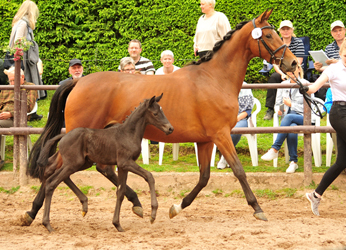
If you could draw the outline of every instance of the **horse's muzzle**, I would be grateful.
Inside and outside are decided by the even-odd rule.
[[[173,126],[171,125],[167,125],[167,128],[165,128],[165,134],[167,135],[171,134],[174,130]]]

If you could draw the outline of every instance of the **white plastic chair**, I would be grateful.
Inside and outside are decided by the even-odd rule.
[[[6,140],[6,135],[1,135],[0,153],[1,159],[4,160],[5,160],[5,156]],[[34,107],[30,113],[27,113],[28,117],[31,114],[36,113],[38,108],[37,102],[36,101]],[[31,139],[29,134],[27,137],[28,147],[28,149],[31,150],[32,148],[32,144]]]
[[[320,167],[322,164],[322,159],[320,137],[320,133],[312,133],[311,136],[311,141],[313,154],[315,165],[316,167]],[[284,146],[285,162],[288,163],[289,161],[289,156],[288,151],[287,140],[284,141]],[[275,127],[279,127],[279,117],[277,113],[274,113],[273,118],[273,126]],[[317,116],[313,114],[311,115],[314,116],[315,122],[315,126],[320,126],[320,117]],[[273,167],[277,167],[278,158],[273,159]],[[277,133],[273,133],[273,141],[274,143],[277,137]],[[304,134],[300,133],[299,132],[298,136],[304,136]]]
[[[141,144],[141,150],[142,154],[143,164],[149,164],[149,140],[144,138],[143,137]]]
[[[246,137],[248,142],[250,154],[253,166],[258,166],[258,160],[257,139],[257,134],[244,134]],[[254,106],[256,106],[256,108],[254,112],[253,112],[248,120],[248,127],[257,127],[257,115],[260,111],[261,110],[261,106],[260,101],[256,98],[254,98]],[[216,145],[214,145],[212,153],[211,162],[210,166],[214,167],[215,165],[216,149],[217,149]],[[197,165],[199,166],[197,150],[197,145],[195,142],[195,149],[197,161]]]

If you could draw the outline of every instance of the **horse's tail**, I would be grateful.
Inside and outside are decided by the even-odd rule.
[[[38,158],[36,163],[37,167],[36,173],[38,174],[38,178],[42,181],[42,180],[44,176],[45,170],[48,165],[48,161],[50,156],[51,156],[52,152],[55,152],[56,148],[58,143],[65,134],[60,134],[47,141],[44,146],[41,150]]]
[[[64,123],[64,111],[67,98],[70,93],[75,86],[79,80],[72,80],[66,82],[57,89],[52,98],[50,106],[48,119],[42,133],[34,145],[30,153],[28,163],[27,174],[34,178],[40,178],[41,174],[38,168],[37,163],[38,157],[39,159],[41,149],[43,148],[48,140],[61,133],[62,128]],[[54,154],[57,148],[51,148],[48,157]]]

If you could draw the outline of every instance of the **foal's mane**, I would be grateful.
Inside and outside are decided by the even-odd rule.
[[[201,58],[196,62],[195,61],[187,65],[187,66],[192,65],[199,65],[204,62],[211,60],[215,52],[217,52],[221,47],[224,43],[225,41],[229,40],[236,31],[240,30],[243,26],[249,22],[250,21],[243,21],[237,24],[235,29],[228,32],[223,38],[223,40],[216,42],[213,48],[213,51],[208,52],[206,55]]]

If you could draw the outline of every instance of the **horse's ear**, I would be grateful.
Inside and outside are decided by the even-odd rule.
[[[163,92],[160,96],[156,97],[156,102],[159,102],[161,99],[163,95]]]
[[[150,100],[149,103],[148,107],[149,107],[155,102],[155,98],[157,97],[153,96]]]
[[[273,7],[272,9],[268,9],[263,13],[262,14],[260,17],[261,23],[268,20],[273,10]]]

